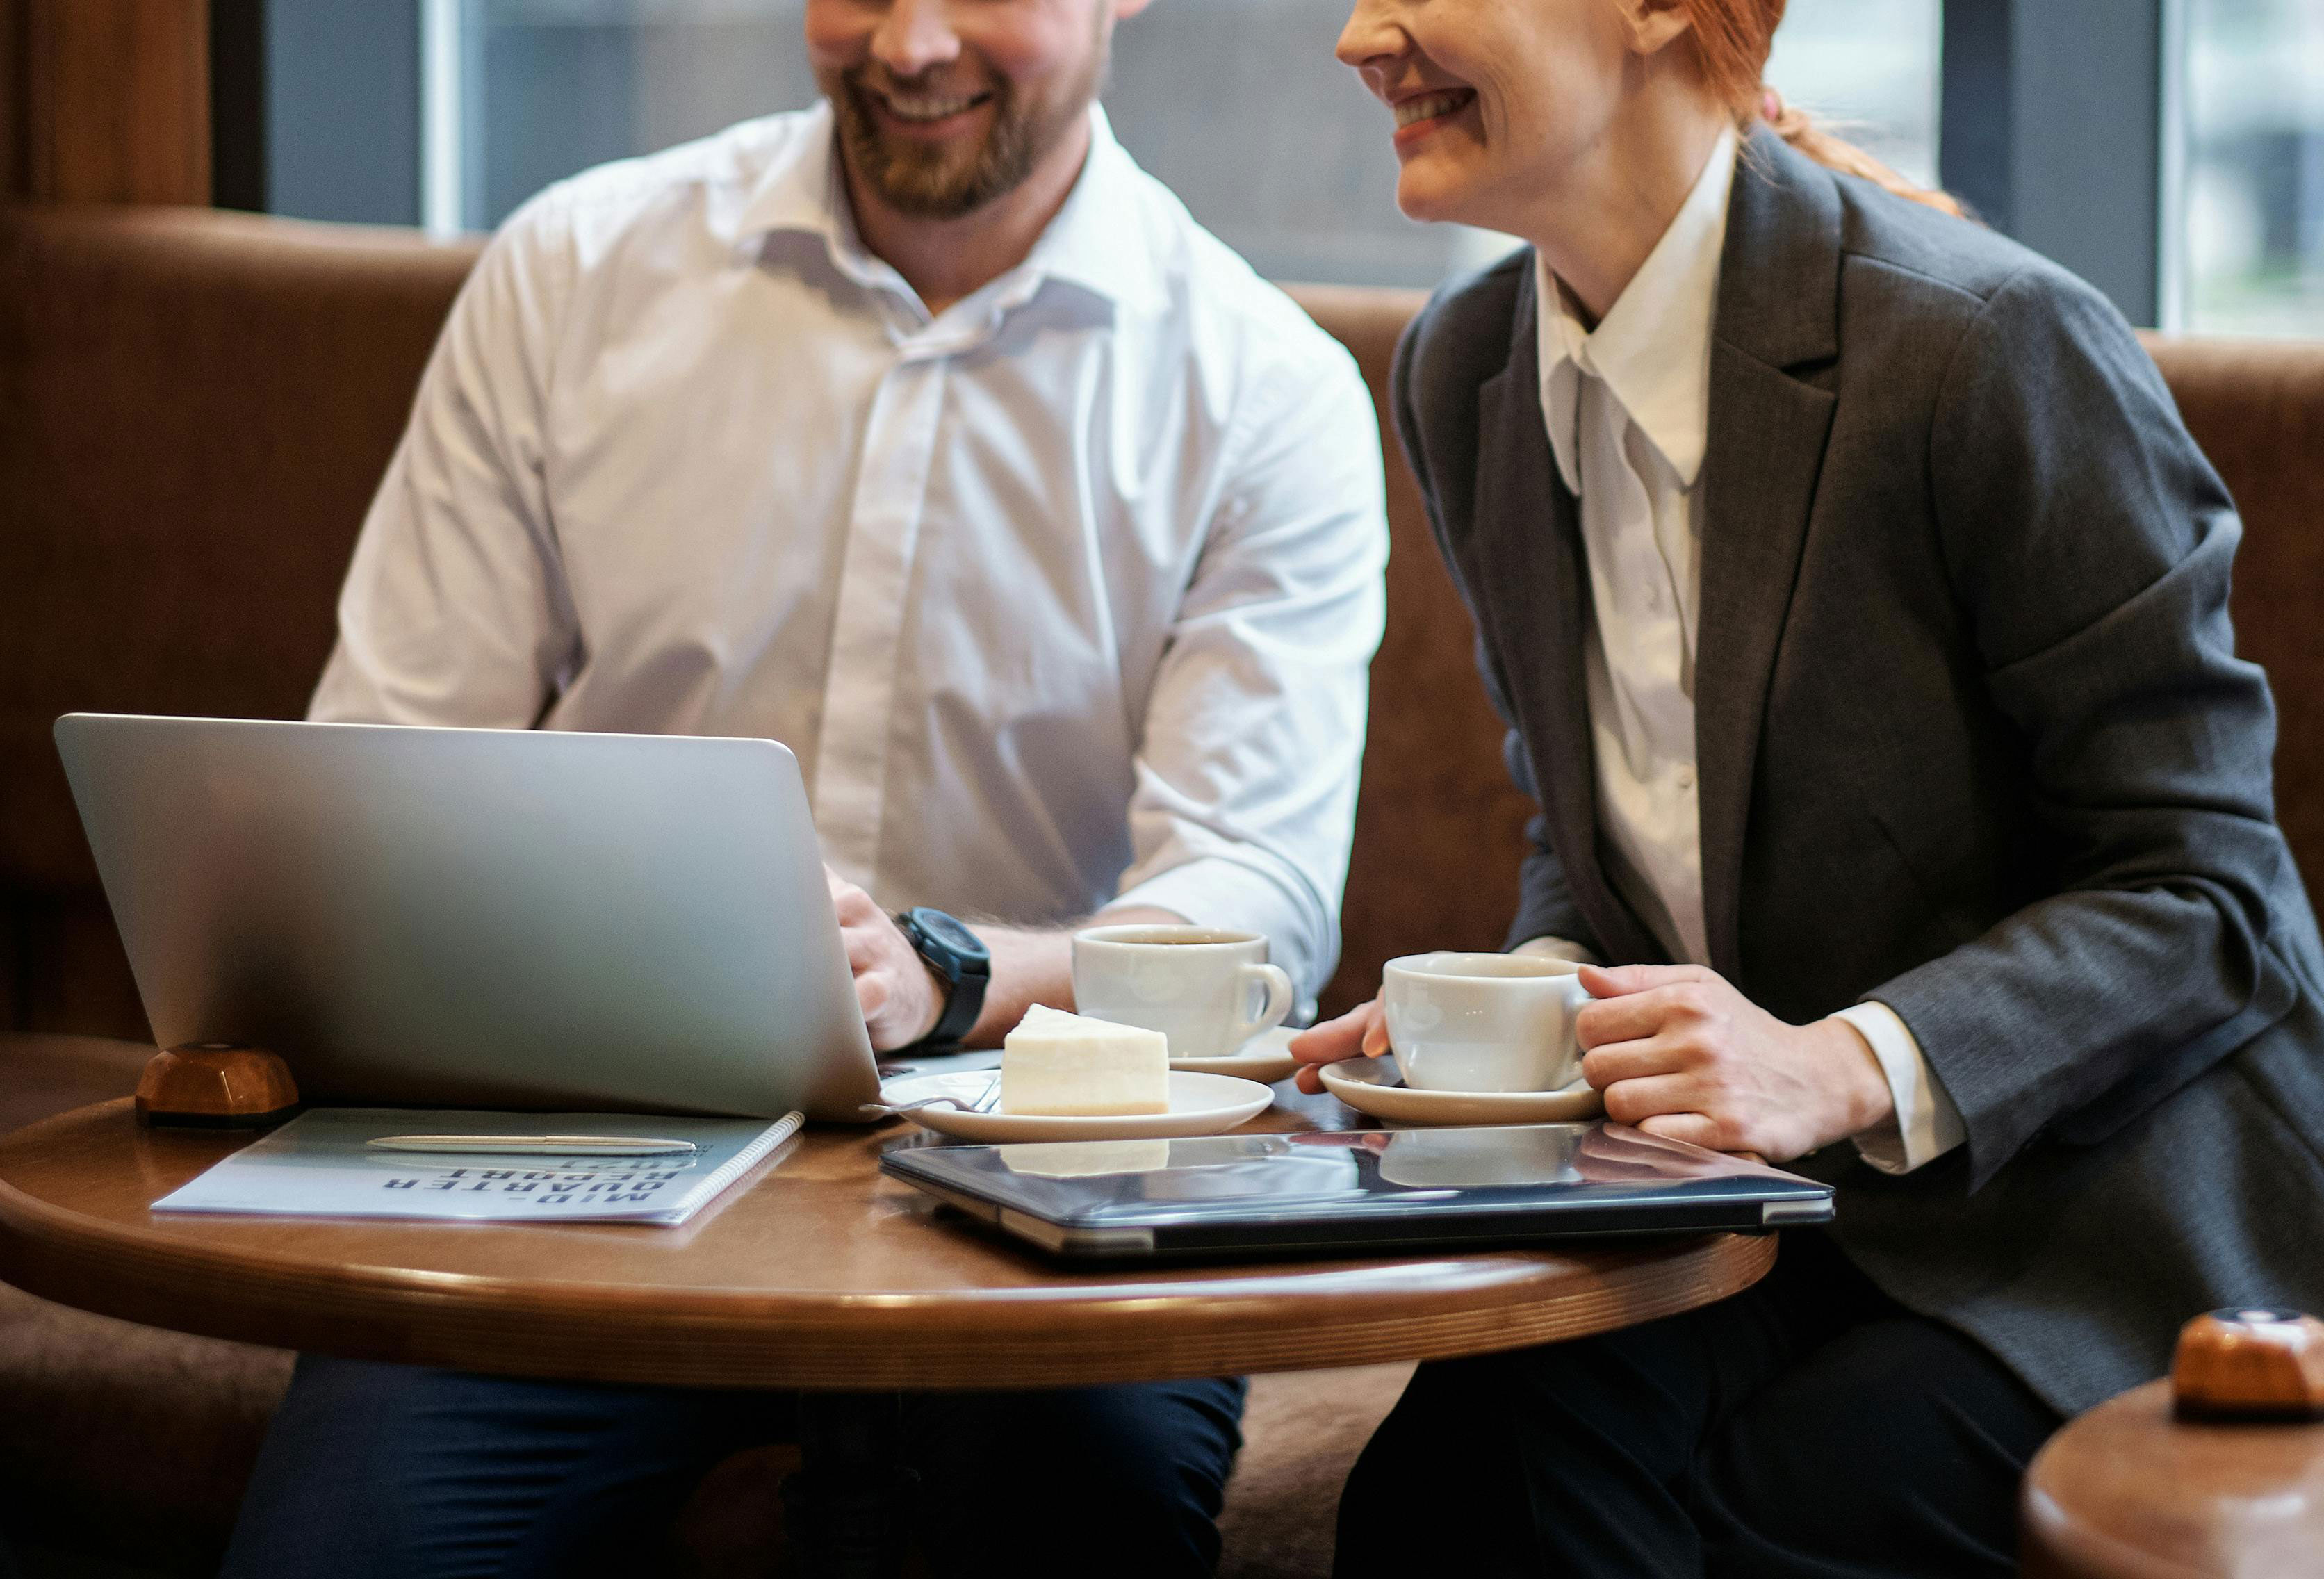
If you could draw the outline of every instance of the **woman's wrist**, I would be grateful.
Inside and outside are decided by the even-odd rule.
[[[1852,1023],[1835,1015],[1803,1029],[1818,1036],[1823,1045],[1823,1061],[1832,1073],[1829,1087],[1834,1096],[1833,1114],[1827,1127],[1833,1132],[1820,1135],[1819,1145],[1828,1145],[1872,1131],[1895,1121],[1895,1097],[1885,1070],[1868,1039]]]

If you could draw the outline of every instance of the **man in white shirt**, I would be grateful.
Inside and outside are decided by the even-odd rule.
[[[1094,104],[1114,23],[1145,0],[808,0],[806,36],[827,102],[552,187],[508,222],[456,306],[355,555],[316,718],[774,737],[800,757],[874,1045],[994,1040],[1035,1001],[1070,1005],[1068,931],[1093,914],[1251,928],[1310,995],[1332,968],[1365,717],[1364,670],[1380,633],[1386,532],[1376,416],[1351,359],[1132,164]],[[563,1573],[645,1553],[658,1519],[722,1451],[782,1435],[781,1399],[558,1386],[308,1359],[268,1445],[226,1569],[233,1574]],[[926,1486],[923,1511],[980,1537],[943,1547],[949,1567],[1034,1572],[1084,1565],[1101,1537],[1112,1572],[1201,1573],[1217,1556],[1212,1520],[1235,1446],[1240,1384],[1211,1381],[904,1404],[903,1456]]]

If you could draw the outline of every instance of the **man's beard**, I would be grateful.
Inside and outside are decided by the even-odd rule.
[[[1047,105],[1021,100],[1010,80],[998,78],[991,89],[990,129],[975,148],[936,147],[886,134],[857,71],[825,84],[850,171],[890,208],[915,217],[943,220],[962,217],[1015,189],[1068,133],[1093,98],[1107,67],[1103,37],[1081,78]]]

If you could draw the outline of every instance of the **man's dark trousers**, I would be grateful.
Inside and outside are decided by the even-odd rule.
[[[1425,1365],[1351,1474],[1340,1508],[1338,1579],[1401,1579],[1442,1569],[1452,1555],[1463,1575],[1643,1579],[1683,1575],[1726,1579],[1951,1579],[2015,1574],[2015,1491],[2024,1466],[2060,1418],[1975,1341],[1889,1301],[1815,1231],[1787,1233],[1775,1270],[1752,1290],[1702,1309],[1603,1336],[1499,1355]]]
[[[308,1356],[301,1357],[291,1390],[267,1438],[222,1573],[229,1579],[558,1579],[636,1572],[660,1554],[669,1522],[700,1479],[728,1453],[793,1437],[800,1400],[789,1394],[547,1382]],[[918,1526],[933,1573],[948,1576],[1081,1574],[1099,1552],[1109,1573],[1200,1579],[1218,1560],[1215,1519],[1237,1449],[1244,1385],[1239,1379],[1025,1392],[893,1395],[909,1490],[901,1511]]]

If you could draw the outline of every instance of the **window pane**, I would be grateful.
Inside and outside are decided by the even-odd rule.
[[[1778,32],[1766,78],[1792,102],[1825,121],[1830,128],[1922,186],[1937,181],[1941,17],[1941,0],[1794,0]]]
[[[1505,250],[1505,237],[1405,221],[1394,206],[1397,167],[1387,115],[1331,53],[1351,0],[1163,0],[1119,28],[1107,106],[1120,137],[1145,167],[1177,192],[1202,222],[1271,278],[1424,286]],[[799,41],[801,0],[468,0],[464,28],[465,217],[471,226],[489,227],[544,184],[602,161],[659,149],[753,115],[811,104],[816,93]],[[1794,0],[1769,74],[1797,102],[1844,122],[1840,129],[1917,180],[1934,172],[1938,0]]]
[[[1160,0],[1118,31],[1113,80],[1104,100],[1122,141],[1146,168],[1176,192],[1200,221],[1270,278],[1371,284],[1432,285],[1449,272],[1496,256],[1512,243],[1458,227],[1418,225],[1404,218],[1394,204],[1398,169],[1389,114],[1332,52],[1351,7],[1351,0]]]
[[[488,229],[542,186],[598,162],[665,148],[752,116],[811,104],[817,94],[800,42],[800,0],[466,0],[464,32],[464,217],[469,226]]]
[[[2324,336],[2324,7],[2315,0],[2187,0],[2185,253],[2187,324],[2198,332]]]
[[[1349,0],[1167,0],[1120,27],[1106,106],[1122,142],[1147,169],[1178,193],[1204,224],[1269,276],[1347,282],[1425,284],[1506,245],[1496,238],[1405,221],[1393,204],[1397,171],[1388,117],[1332,53]],[[801,0],[468,0],[466,32],[464,217],[472,227],[491,227],[542,185],[596,162],[668,146],[751,116],[811,105],[817,93],[800,43]]]

